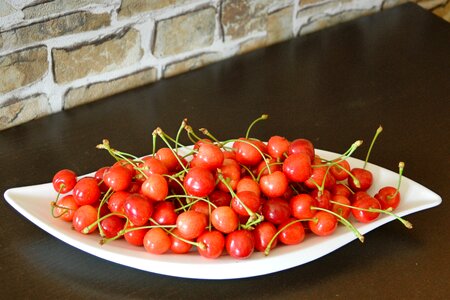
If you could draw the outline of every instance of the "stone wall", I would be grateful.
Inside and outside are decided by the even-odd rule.
[[[208,64],[263,47],[335,24],[397,5],[406,0],[174,0],[51,0],[0,0],[0,130],[20,124],[36,118],[109,96],[132,88],[147,84],[204,66]],[[450,0],[416,0],[421,5],[450,21]]]

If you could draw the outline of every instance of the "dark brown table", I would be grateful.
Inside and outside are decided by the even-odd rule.
[[[450,30],[450,24],[413,4],[408,4],[212,65],[208,67],[0,132],[0,195],[12,187],[48,182],[56,171],[62,168],[70,168],[83,175],[111,162],[106,153],[93,149],[103,138],[108,137],[117,148],[141,155],[151,152],[151,132],[157,125],[169,132],[174,133],[183,117],[188,117],[193,127],[207,127],[220,139],[243,135],[248,123],[262,113],[269,113],[270,119],[254,128],[253,135],[265,139],[275,133],[289,138],[304,137],[312,140],[317,148],[340,152],[358,138],[369,141],[380,123],[385,129],[375,147],[371,162],[395,171],[399,160],[406,161],[405,175],[441,195],[444,200],[440,206],[407,217],[416,226],[410,232],[396,222],[391,222],[366,235],[366,241],[363,245],[355,241],[320,259],[285,271],[259,277],[236,280],[213,281],[176,278],[140,271],[103,260],[72,247],[51,236],[24,218],[2,199],[0,203],[0,280],[3,299],[49,298],[80,299],[185,299],[275,299],[326,298],[441,299],[450,298],[450,215],[449,194]],[[361,150],[355,156],[363,159],[365,151]]]

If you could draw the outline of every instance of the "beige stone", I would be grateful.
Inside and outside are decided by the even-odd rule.
[[[192,0],[143,0],[145,1],[139,0],[122,0],[122,2],[118,14],[119,18],[124,17],[128,17],[133,16],[138,14],[161,9],[169,7],[179,6],[188,3],[192,2]]]
[[[138,31],[134,29],[127,29],[117,34],[109,36],[101,40],[95,41],[72,48],[53,49],[52,53],[54,68],[54,75],[56,83],[63,83],[72,81],[81,78],[123,68],[138,63],[142,57],[143,51],[140,46],[140,36]]]
[[[357,10],[343,11],[337,14],[333,15],[325,15],[319,18],[312,21],[301,27],[299,34],[301,35],[310,33],[318,30],[351,20],[372,13],[376,12],[378,10],[375,8],[365,10]]]
[[[64,109],[69,109],[76,106],[94,101],[103,98],[153,82],[156,80],[156,70],[153,68],[149,68],[123,77],[108,81],[103,82],[99,82],[76,88],[69,89],[64,96]]]
[[[384,0],[382,4],[382,9],[387,9],[410,1],[411,0]]]
[[[93,30],[110,25],[110,18],[109,14],[94,14],[86,12],[77,12],[45,21],[17,28],[0,33],[0,48],[7,50],[25,46],[32,43],[64,35]]]
[[[106,5],[111,5],[111,0],[80,0],[74,1],[60,0],[56,0],[50,1],[44,0],[46,1],[38,1],[22,9],[25,19],[42,18],[47,17],[51,15],[60,14],[66,13],[72,11],[79,10],[88,6],[92,7]]]
[[[31,48],[0,57],[0,93],[4,93],[25,86],[42,78],[48,71],[47,49],[44,45],[39,47]]]
[[[214,42],[215,20],[216,10],[209,6],[208,8],[196,11],[183,15],[157,22],[156,27],[156,35],[153,48],[153,53],[157,58],[165,57],[209,46]]]
[[[299,0],[299,7],[300,7],[316,4],[322,3],[327,0]],[[336,1],[334,2],[338,2],[340,1]]]
[[[433,13],[442,18],[448,22],[450,22],[450,0],[446,5],[440,6],[434,9],[433,12]]]
[[[224,0],[222,4],[222,12],[221,21],[224,33],[224,40],[227,41],[245,37],[255,32],[261,32],[266,30],[266,20],[268,9],[271,5],[271,1],[265,0],[244,0],[240,1],[230,0]]]
[[[15,8],[9,3],[6,1],[0,1],[0,17],[4,17],[12,14],[16,12]]]
[[[292,5],[283,9],[274,12],[269,14],[267,24],[267,43],[268,45],[283,41],[288,39],[293,36],[293,15],[294,11]]]
[[[38,94],[22,99],[12,99],[6,102],[0,109],[0,130],[2,130],[11,127],[48,115],[52,113],[50,105],[47,96],[43,94]]]
[[[255,50],[261,48],[265,47],[267,42],[267,38],[265,36],[263,37],[259,37],[244,41],[245,42],[240,43],[239,48],[238,54],[240,55],[241,54],[247,53]]]
[[[188,71],[194,70],[212,63],[222,59],[222,55],[215,53],[202,53],[204,54],[193,56],[195,57],[190,57],[184,60],[175,62],[168,65],[166,67],[164,70],[163,76],[167,78],[167,77],[171,77]]]

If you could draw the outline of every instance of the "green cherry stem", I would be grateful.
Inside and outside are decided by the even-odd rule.
[[[177,153],[170,144],[166,138],[166,136],[163,131],[159,126],[156,130],[155,128],[156,135],[157,133],[159,137],[160,137],[172,152],[179,163],[185,171],[185,172],[189,171],[187,169],[182,162],[179,157]]]
[[[369,149],[366,156],[365,161],[363,168],[364,169],[365,169],[368,162],[371,151],[378,136],[382,131],[383,129],[381,125],[380,125],[376,131],[376,132],[373,138],[369,147]]]
[[[248,139],[248,138],[250,134],[250,132],[253,126],[258,122],[262,120],[266,120],[268,117],[268,115],[266,114],[261,115],[259,118],[258,118],[253,121],[249,126],[246,132],[245,138]]]
[[[396,196],[399,192],[402,177],[405,164],[404,162],[399,162],[399,166],[398,164],[399,170],[399,178],[396,191],[393,195],[388,195],[387,198],[389,200]]]

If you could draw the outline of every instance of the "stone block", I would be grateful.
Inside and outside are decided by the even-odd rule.
[[[294,10],[292,6],[290,6],[274,12],[268,15],[267,28],[267,45],[273,44],[279,42],[289,39],[293,37],[293,18]]]
[[[163,9],[169,7],[177,7],[182,5],[188,3],[192,2],[192,0],[143,0],[145,1],[139,0],[123,0],[120,7],[118,13],[119,18],[128,17],[155,10]]]
[[[5,93],[25,86],[39,80],[47,73],[48,69],[47,49],[44,45],[39,47],[31,48],[20,51],[3,56],[0,57],[0,75],[0,93]]]
[[[51,108],[47,96],[44,94],[38,94],[27,97],[23,99],[12,99],[6,102],[0,109],[0,130],[15,126],[44,116],[51,114]]]
[[[64,109],[69,109],[73,107],[94,101],[103,98],[153,82],[156,80],[156,70],[153,68],[149,68],[123,77],[103,82],[99,82],[76,88],[72,88],[67,91],[64,97]]]
[[[93,7],[98,6],[102,6],[111,5],[111,0],[79,0],[75,1],[59,0],[48,1],[48,0],[42,1],[36,1],[30,5],[28,5],[22,9],[23,14],[25,19],[44,18],[53,15],[58,15],[73,11],[79,10],[88,6]]]
[[[216,11],[212,6],[204,9],[192,12],[186,14],[163,20],[157,22],[156,26],[155,39],[153,47],[153,54],[158,58],[166,57],[209,46],[214,42],[214,35],[216,23],[215,19]]]
[[[86,12],[76,12],[42,22],[34,23],[30,25],[21,27],[6,31],[0,33],[0,47],[4,50],[14,49],[25,46],[29,44],[41,41],[60,36],[92,30],[93,30],[110,25],[110,18],[109,14],[94,14]]]
[[[108,36],[101,40],[97,40],[89,43],[76,46],[72,48],[56,48],[52,50],[54,75],[56,83],[66,83],[81,78],[124,68],[139,62],[143,55],[143,51],[140,46],[140,35],[138,31],[134,29],[125,29],[119,33]]]
[[[171,77],[182,73],[200,68],[209,64],[217,61],[223,59],[222,55],[218,53],[212,52],[214,53],[205,53],[192,57],[186,59],[181,61],[174,62],[166,66],[163,73],[164,78]]]

